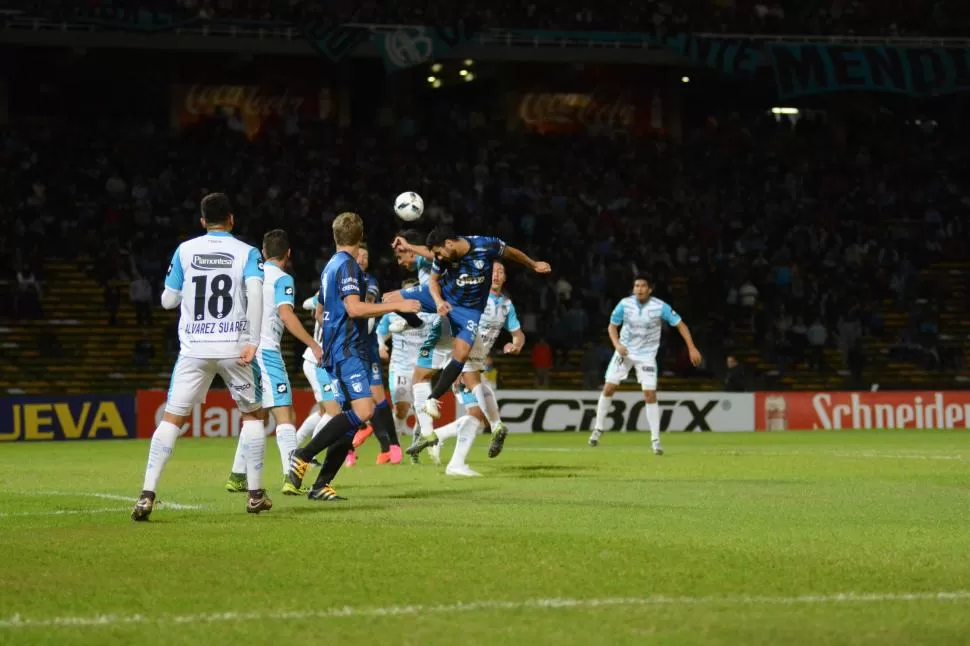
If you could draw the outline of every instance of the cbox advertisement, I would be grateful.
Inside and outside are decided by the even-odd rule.
[[[0,441],[51,441],[105,439],[128,439],[136,436],[135,400],[131,395],[69,395],[65,396],[16,396],[0,397]]]
[[[970,391],[903,391],[867,392],[812,392],[756,393],[757,431],[766,431],[842,429],[939,429],[970,428]]]
[[[512,432],[587,431],[593,429],[599,393],[595,391],[549,391],[511,390],[498,392],[498,401],[502,418]],[[662,431],[754,431],[754,395],[746,393],[694,392],[659,392],[658,398]],[[637,392],[616,392],[606,419],[604,431],[648,431],[643,410],[645,404],[642,393]]]

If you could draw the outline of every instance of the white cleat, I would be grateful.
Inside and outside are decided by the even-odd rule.
[[[441,450],[442,442],[440,441],[427,449],[427,452],[436,466],[441,464]]]
[[[407,329],[408,325],[403,319],[399,318],[395,318],[389,325],[388,329],[390,334],[398,334],[403,332]]]
[[[458,477],[481,477],[481,474],[471,469],[467,464],[464,464],[459,466],[448,466],[446,470],[446,475]]]
[[[653,451],[654,455],[659,456],[660,456],[664,455],[664,451],[659,443],[655,443],[653,446]]]
[[[424,412],[428,415],[435,420],[439,419],[441,415],[440,410],[440,404],[438,400],[433,398],[428,398],[424,406]]]
[[[589,438],[588,442],[589,446],[594,447],[598,446],[600,438],[603,432],[599,430],[593,430]]]

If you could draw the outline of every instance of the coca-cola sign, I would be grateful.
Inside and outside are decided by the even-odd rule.
[[[625,132],[633,134],[642,134],[658,128],[654,123],[661,116],[651,112],[659,112],[659,101],[603,92],[581,93],[532,92],[520,95],[516,112],[518,119],[530,129],[540,134],[584,132],[592,134],[606,134],[616,132]]]
[[[328,119],[334,109],[330,88],[292,88],[272,89],[257,85],[197,85],[177,86],[175,90],[175,109],[179,111],[179,121],[183,126],[195,123],[204,118],[214,116],[236,118],[247,136],[252,137],[258,133],[269,119]]]

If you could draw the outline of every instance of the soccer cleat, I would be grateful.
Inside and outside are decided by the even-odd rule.
[[[132,520],[137,521],[148,521],[154,507],[155,500],[155,496],[154,492],[146,491],[142,491],[141,495],[136,503],[131,515]]]
[[[344,462],[344,467],[354,467],[357,461],[357,456],[355,451],[351,450],[347,455]]]
[[[389,452],[391,464],[400,464],[402,460],[402,450],[400,445],[391,445]]]
[[[441,448],[441,443],[439,442],[428,448],[428,453],[431,458],[433,462],[436,466],[440,466],[441,462],[441,456],[440,458]]]
[[[295,453],[291,455],[288,472],[286,478],[292,484],[294,488],[298,489],[302,488],[303,482],[306,472],[310,466],[310,462],[305,461],[300,458]]]
[[[431,434],[425,437],[423,436],[416,442],[409,447],[406,451],[407,454],[413,456],[419,455],[424,449],[435,446],[440,442],[436,434],[433,431]]]
[[[411,464],[416,465],[420,464],[420,460],[418,455],[410,455],[409,458]]]
[[[265,490],[261,489],[250,493],[247,505],[247,512],[251,514],[258,514],[263,511],[269,511],[273,506],[272,500],[265,494]]]
[[[429,398],[426,402],[424,406],[424,412],[428,415],[435,420],[439,419],[441,414],[440,411],[440,403],[437,399]]]
[[[499,422],[494,426],[493,431],[494,432],[492,440],[490,444],[488,454],[489,458],[495,458],[502,452],[508,432],[507,426],[503,423]]]
[[[388,329],[389,333],[393,335],[401,333],[405,331],[408,327],[408,326],[405,320],[399,317],[395,317],[390,323]]]
[[[304,486],[299,488],[294,487],[292,483],[290,483],[288,479],[284,478],[284,480],[281,491],[282,495],[293,496],[305,495],[309,492],[309,488]]]
[[[658,443],[657,443],[653,445],[653,451],[654,455],[659,456],[665,455],[664,454],[664,452],[660,444]]]
[[[308,498],[311,500],[327,502],[338,502],[347,500],[346,498],[338,495],[335,491],[332,486],[328,484],[321,488],[312,490],[308,494]]]
[[[367,426],[360,430],[356,432],[353,440],[353,444],[354,450],[360,446],[371,436],[373,432],[373,428],[371,425],[367,425]]]
[[[464,464],[459,466],[448,466],[446,470],[446,475],[458,477],[480,477],[481,474],[471,469],[467,464]]]
[[[603,432],[599,430],[593,430],[589,438],[588,443],[589,447],[594,447],[598,446],[600,438]]]
[[[231,473],[228,480],[225,485],[226,492],[235,493],[245,492],[248,490],[247,483],[247,475],[245,474]]]
[[[391,463],[391,455],[390,451],[386,452],[382,452],[377,455],[376,464],[378,465],[382,465]]]

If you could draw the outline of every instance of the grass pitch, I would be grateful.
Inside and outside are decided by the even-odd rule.
[[[233,440],[181,440],[158,489],[163,503],[148,524],[134,524],[127,516],[141,485],[147,441],[5,444],[0,453],[0,644],[304,644],[563,644],[958,644],[970,642],[970,452],[966,432],[870,433],[672,434],[665,436],[666,457],[651,456],[647,434],[607,434],[598,449],[585,447],[586,434],[512,435],[502,457],[486,459],[487,438],[479,438],[469,462],[487,477],[456,481],[430,465],[373,466],[374,441],[366,447],[359,466],[342,472],[336,484],[347,503],[317,503],[277,494],[279,463],[272,439],[266,462],[276,508],[255,518],[244,513],[244,496],[221,489],[233,458]]]

